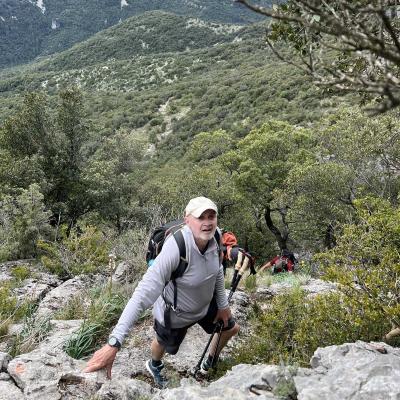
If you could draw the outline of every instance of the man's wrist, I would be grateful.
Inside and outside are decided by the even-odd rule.
[[[120,350],[121,346],[121,342],[114,336],[110,336],[107,343],[108,343],[108,345],[117,349],[118,350]]]

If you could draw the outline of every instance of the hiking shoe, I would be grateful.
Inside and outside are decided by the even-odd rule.
[[[161,374],[162,369],[164,368],[164,364],[162,363],[158,366],[154,366],[152,365],[152,361],[151,359],[146,362],[146,368],[149,372],[153,378],[156,385],[160,388],[164,388],[168,385],[168,380],[162,375]]]

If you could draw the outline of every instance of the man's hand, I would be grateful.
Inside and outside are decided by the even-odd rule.
[[[105,368],[107,373],[107,378],[111,380],[111,371],[118,349],[107,344],[94,353],[93,357],[89,360],[86,367],[82,372],[93,372]]]
[[[229,307],[227,308],[218,310],[214,322],[215,323],[220,320],[222,320],[224,324],[224,328],[228,326],[228,321],[231,317],[231,311]]]

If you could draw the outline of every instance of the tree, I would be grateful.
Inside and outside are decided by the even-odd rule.
[[[104,221],[112,221],[120,234],[123,229],[132,211],[132,203],[135,198],[135,193],[137,192],[142,171],[142,161],[144,153],[144,144],[142,140],[136,137],[129,131],[121,130],[110,137],[105,139],[88,162],[83,172],[83,179],[87,188],[87,193],[91,200],[91,208],[97,211]]]
[[[7,259],[30,258],[37,255],[37,241],[47,237],[51,232],[51,228],[49,224],[49,218],[51,213],[45,209],[42,195],[37,184],[32,184],[26,190],[24,189],[16,196],[5,195],[0,202],[0,259]]]
[[[400,8],[397,0],[337,0],[333,1],[309,0],[291,0],[279,6],[263,7],[247,0],[236,0],[254,11],[273,19],[266,36],[266,42],[279,58],[299,67],[311,75],[315,82],[320,86],[345,92],[354,92],[363,94],[377,101],[371,108],[374,112],[384,112],[400,105],[400,44],[399,37],[400,29],[399,16]],[[284,51],[275,45],[280,41],[284,41],[284,46],[289,51]],[[293,61],[293,53],[298,54],[298,61]]]
[[[370,195],[389,199],[392,204],[397,205],[399,190],[399,143],[397,139],[399,128],[399,122],[392,112],[374,117],[366,117],[358,107],[340,109],[326,117],[314,126],[318,156],[317,161],[296,165],[288,175],[282,196],[289,196],[291,200],[287,218],[293,227],[293,237],[310,249],[331,248],[335,245],[337,235],[340,231],[340,225],[352,219],[354,215],[354,199]]]
[[[399,283],[400,265],[399,247],[400,217],[400,212],[399,208],[391,206],[389,202],[382,199],[371,197],[355,201],[357,212],[357,220],[353,223],[345,225],[335,248],[325,253],[318,255],[317,259],[322,263],[325,279],[339,283],[339,289],[346,297],[348,301],[356,307],[360,305],[367,311],[370,316],[379,315],[385,316],[389,328],[385,337],[386,341],[400,334],[400,322],[399,318],[400,302],[400,287]]]
[[[287,220],[291,227],[292,238],[300,245],[309,250],[319,250],[323,248],[333,248],[336,242],[336,235],[341,223],[347,221],[353,215],[353,197],[355,182],[355,174],[350,168],[337,162],[315,162],[295,166],[288,175],[284,188],[278,196],[291,199],[288,204]]]
[[[363,197],[370,194],[390,200],[392,204],[396,204],[399,192],[400,150],[400,143],[398,139],[400,124],[395,111],[373,117],[366,117],[358,107],[340,109],[323,119],[316,126],[321,156],[326,162],[335,162],[345,166],[354,172],[355,180],[354,189],[355,187],[354,197]]]
[[[30,93],[25,96],[22,109],[19,113],[12,117],[8,118],[0,129],[0,181],[2,188],[1,192],[6,193],[12,192],[11,188],[27,188],[32,183],[36,182],[43,188],[45,185],[45,174],[44,169],[48,162],[50,150],[54,143],[54,139],[51,120],[48,114],[46,104],[46,99],[41,93]]]
[[[59,103],[52,113],[49,108],[48,99],[40,93],[27,93],[22,109],[12,117],[8,118],[0,129],[0,181],[3,193],[16,194],[21,188],[27,189],[31,183],[38,183],[47,208],[53,212],[52,221],[61,222],[67,222],[71,228],[77,222],[78,218],[89,210],[90,203],[82,177],[82,172],[88,156],[86,148],[89,140],[89,133],[87,123],[84,114],[82,96],[77,88],[68,88],[59,92]]]
[[[19,114],[6,120],[1,132],[1,147],[7,149],[13,157],[31,157],[35,155],[45,156],[46,152],[46,148],[49,144],[51,126],[46,106],[46,98],[41,93],[29,93],[24,97],[23,108]]]
[[[82,172],[86,159],[84,149],[84,145],[88,139],[88,127],[84,119],[83,101],[81,92],[75,87],[64,89],[60,94],[60,102],[57,111],[56,127],[58,136],[60,140],[60,146],[57,152],[54,156],[57,160],[57,167],[53,170],[52,181],[52,189],[49,195],[53,204],[53,210],[58,217],[63,216],[68,222],[70,228],[75,225],[79,217],[86,213],[89,209],[89,200],[86,194],[86,187],[82,178]]]
[[[252,131],[243,139],[237,143],[237,151],[231,151],[225,155],[225,165],[230,166],[233,172],[233,181],[239,193],[250,202],[259,231],[263,232],[264,228],[263,221],[268,229],[274,236],[280,249],[287,249],[290,232],[290,227],[287,218],[288,209],[291,199],[280,194],[285,191],[285,182],[291,170],[298,164],[303,164],[315,159],[313,151],[315,140],[311,132],[306,129],[292,126],[284,122],[274,121],[269,121],[260,128]]]

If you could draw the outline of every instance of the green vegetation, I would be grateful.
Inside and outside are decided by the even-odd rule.
[[[31,276],[31,272],[29,266],[23,265],[19,265],[12,268],[11,273],[12,277],[17,281],[15,282],[21,282],[30,277]]]
[[[185,52],[205,47],[209,48],[214,45],[232,41],[237,37],[241,38],[242,31],[248,31],[240,26],[208,23],[202,21],[163,12],[156,11],[137,16],[106,30],[100,32],[84,42],[77,45],[68,50],[56,55],[43,63],[39,70],[56,70],[60,71],[85,67],[94,64],[103,63],[110,59],[117,60],[127,60],[139,58],[153,54],[159,54],[177,52]],[[164,37],[168,37],[167,42]]]
[[[310,297],[297,287],[290,293],[277,296],[273,299],[267,311],[262,312],[256,307],[253,319],[255,334],[239,350],[237,354],[224,368],[229,368],[230,363],[249,362],[277,363],[282,360],[289,364],[297,363],[302,366],[307,366],[312,355],[317,348],[337,344],[359,340],[370,341],[379,341],[383,338],[395,345],[398,341],[399,290],[398,286],[399,262],[398,246],[400,228],[399,223],[399,209],[385,200],[370,197],[355,201],[356,212],[353,223],[345,224],[334,248],[315,257],[321,264],[320,273],[323,279],[338,283],[337,291],[327,294]]]
[[[110,243],[101,231],[97,228],[90,226],[78,230],[74,228],[67,237],[66,232],[67,229],[64,225],[61,230],[61,236],[59,241],[51,242],[40,241],[38,245],[42,253],[41,260],[45,268],[63,278],[70,278],[77,275],[99,272],[103,272],[104,267],[107,266]]]
[[[297,288],[291,292],[274,297],[267,311],[263,312],[255,305],[252,321],[255,333],[241,345],[232,357],[224,362],[222,370],[218,370],[218,375],[224,374],[226,370],[239,363],[258,363],[277,364],[282,363],[307,367],[311,357],[317,348],[337,344],[359,340],[380,340],[388,325],[382,315],[370,315],[362,305],[351,305],[342,294],[338,293],[308,297],[302,290]]]
[[[116,323],[128,299],[126,294],[119,292],[112,292],[108,286],[101,288],[97,288],[90,293],[89,300],[89,305],[86,311],[86,318],[84,323],[77,332],[72,335],[64,345],[64,350],[72,357],[79,359],[92,353],[95,349],[97,345],[103,341],[109,332],[110,328]]]
[[[12,338],[11,343],[9,346],[9,353],[13,358],[20,354],[27,353],[31,351],[36,348],[39,343],[44,340],[48,333],[51,329],[51,324],[49,318],[38,318],[27,313],[24,318],[22,329],[16,336]]]
[[[21,333],[16,336],[10,347],[10,354],[20,354],[22,348],[30,350],[35,343],[38,343],[38,336],[41,336],[41,331],[44,335],[48,330],[48,322],[40,321],[36,321],[33,315],[36,309],[37,305],[28,299],[24,300],[19,298],[13,293],[13,289],[18,286],[21,282],[19,278],[27,275],[26,269],[22,266],[14,269],[16,277],[13,281],[0,282],[0,338],[7,337],[9,326],[14,323],[22,322],[23,326]]]
[[[355,223],[344,225],[343,233],[338,240],[336,246],[328,252],[317,255],[318,259],[322,262],[325,279],[334,281],[339,283],[339,289],[344,295],[351,309],[362,308],[362,312],[352,321],[354,327],[362,327],[365,320],[381,319],[388,340],[395,336],[396,330],[400,324],[399,318],[400,302],[399,275],[400,269],[399,242],[400,224],[399,219],[400,211],[398,207],[391,206],[389,202],[382,199],[369,197],[355,202],[357,212]]]
[[[149,230],[160,223],[180,216],[188,198],[204,194],[218,202],[220,226],[237,233],[239,243],[250,250],[259,265],[285,247],[307,254],[321,253],[309,264],[304,263],[302,274],[254,277],[241,282],[251,292],[259,281],[267,285],[284,279],[296,286],[292,293],[276,297],[266,313],[255,303],[253,321],[257,335],[249,339],[231,362],[282,362],[306,365],[317,347],[357,340],[392,340],[400,328],[398,299],[399,247],[400,144],[398,115],[394,111],[370,118],[351,105],[352,97],[337,98],[312,86],[304,73],[277,60],[255,37],[265,28],[262,23],[239,29],[226,27],[223,35],[208,24],[189,25],[188,19],[155,12],[124,22],[101,33],[67,51],[19,68],[0,71],[0,259],[37,258],[51,271],[65,279],[82,273],[103,272],[109,251],[136,265],[131,274],[141,275],[145,269],[144,252]],[[112,291],[110,286],[89,295],[88,307],[74,299],[59,313],[58,318],[83,318],[86,323],[64,346],[75,358],[88,355],[107,333],[125,305],[126,295]],[[13,282],[0,288],[1,333],[6,332],[7,324],[30,313],[12,294],[12,286],[30,275],[28,269],[15,269]],[[309,279],[311,273],[338,283],[338,292],[323,296],[308,297],[297,287]]]
[[[26,189],[16,188],[20,194],[14,195],[4,195],[0,202],[0,221],[1,226],[0,235],[0,260],[16,259],[21,258],[31,258],[37,254],[37,241],[48,234],[51,230],[49,223],[49,214],[45,209],[43,202],[43,195],[39,192],[39,188],[37,184],[32,184]]]

